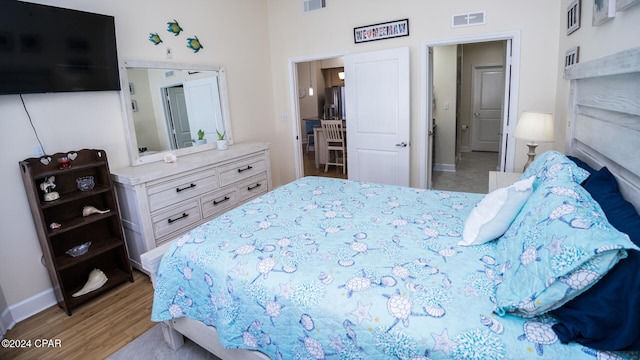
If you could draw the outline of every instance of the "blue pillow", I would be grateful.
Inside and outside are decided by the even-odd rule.
[[[592,174],[598,171],[596,170],[586,163],[578,158],[568,155],[567,158],[574,162],[576,165]]]
[[[566,156],[555,150],[550,150],[538,156],[525,171],[520,179],[526,179],[532,176],[536,176],[534,183],[534,190],[538,188],[541,184],[558,180],[569,180],[580,184],[590,176],[589,172],[583,169],[578,166]]]
[[[552,312],[559,322],[552,327],[562,343],[575,342],[596,349],[613,351],[620,350],[640,350],[640,288],[640,252],[629,249],[627,258],[622,260],[597,283],[579,296]],[[620,231],[627,233],[635,244],[640,246],[640,218],[633,205],[626,201],[618,190],[617,181],[605,166],[600,170],[592,174],[584,186],[599,203],[610,223]]]
[[[504,235],[498,241],[499,262],[511,265],[502,275],[502,282],[495,288],[496,314],[512,313],[526,317],[532,317],[560,307],[592,286],[620,260],[627,256],[625,249],[638,249],[625,234],[621,233],[608,223],[601,209],[581,185],[568,179],[544,182],[534,192]]]

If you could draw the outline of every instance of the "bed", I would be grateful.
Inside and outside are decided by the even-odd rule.
[[[152,320],[163,321],[165,339],[173,349],[182,345],[184,335],[223,359],[557,359],[637,359],[637,323],[634,331],[624,331],[605,341],[579,338],[583,332],[604,330],[592,327],[584,329],[570,319],[590,317],[592,296],[599,297],[598,287],[614,283],[610,278],[637,258],[638,248],[630,237],[607,220],[620,206],[596,202],[593,197],[612,198],[611,192],[587,190],[590,179],[612,179],[634,214],[640,207],[640,161],[632,156],[640,130],[640,50],[635,49],[571,67],[566,75],[571,81],[571,114],[567,152],[575,159],[553,151],[540,155],[518,183],[487,195],[427,190],[327,178],[309,177],[296,180],[237,208],[142,256],[143,268],[150,273],[155,289]],[[626,298],[609,307],[610,311],[633,315],[637,302],[620,310]],[[633,222],[624,220],[621,229]]]

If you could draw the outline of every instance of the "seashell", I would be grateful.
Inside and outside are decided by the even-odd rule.
[[[62,225],[61,224],[56,222],[52,222],[50,225],[50,229],[55,230],[61,228]]]
[[[72,153],[68,153],[67,156],[71,161],[75,160],[77,158],[78,154],[74,152],[70,152]]]
[[[446,310],[442,307],[438,305],[433,305],[435,306],[429,306],[424,308],[425,312],[430,316],[435,318],[439,318],[443,317],[446,313]]]
[[[74,297],[78,297],[85,294],[98,289],[106,283],[108,279],[102,271],[98,269],[93,269],[90,273],[87,281],[83,287],[77,292],[71,295]]]
[[[84,217],[94,214],[104,214],[110,212],[110,209],[102,210],[100,210],[96,208],[93,206],[85,206],[82,211],[83,218]]]
[[[388,276],[383,276],[381,279],[380,283],[382,286],[391,287],[395,286],[397,283],[397,282],[394,277]]]
[[[345,259],[347,260],[340,260],[339,259],[338,264],[345,267],[349,267],[354,265],[355,263],[355,261],[350,259]]]

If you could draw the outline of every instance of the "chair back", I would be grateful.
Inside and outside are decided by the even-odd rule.
[[[341,143],[344,147],[344,133],[343,129],[342,120],[321,120],[322,131],[327,142],[332,144],[337,143]]]

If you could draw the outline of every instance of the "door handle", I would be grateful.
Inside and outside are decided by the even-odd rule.
[[[474,116],[480,116],[480,113],[476,112],[475,111]]]
[[[406,147],[409,145],[405,142],[402,142],[398,144],[395,144],[395,146],[400,147]]]

